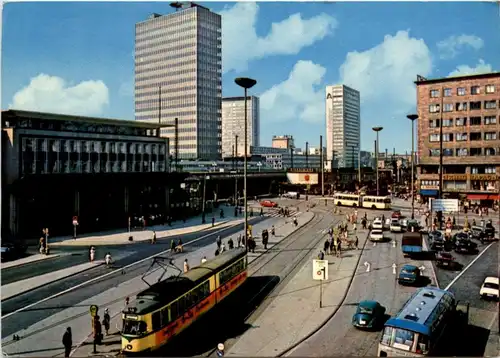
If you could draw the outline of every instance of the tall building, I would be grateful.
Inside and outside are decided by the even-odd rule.
[[[333,160],[333,168],[340,168],[344,167],[351,168],[357,168],[360,148],[360,92],[345,85],[326,86],[326,138],[328,167],[330,168]]]
[[[416,81],[418,118],[417,122],[418,142],[418,180],[417,185],[420,189],[420,194],[425,197],[437,197],[439,188],[440,136],[441,124],[443,133],[443,176],[442,189],[446,196],[458,197],[459,193],[466,194],[468,199],[474,203],[482,203],[488,205],[498,198],[496,187],[500,170],[500,109],[500,72],[484,74],[435,79],[428,79],[418,76]]]
[[[292,135],[274,135],[272,139],[272,147],[274,148],[278,148],[287,149],[294,148],[294,140]]]
[[[237,141],[237,156],[244,156],[244,128],[245,112],[244,108],[245,102],[245,97],[228,97],[222,99],[222,153],[223,157],[229,157],[233,156],[233,152]],[[250,147],[260,147],[260,109],[259,98],[255,96],[247,96],[247,153],[249,156],[251,152]],[[236,135],[239,138],[236,140]]]
[[[178,117],[178,143],[175,142],[175,128],[162,129],[162,136],[170,138],[172,154],[177,146],[180,159],[198,159],[215,160],[219,158],[221,153],[221,104],[222,94],[221,73],[222,69],[221,58],[221,16],[204,7],[190,3],[176,12],[166,15],[153,14],[147,20],[136,24],[135,45],[135,119],[151,122],[161,122],[173,124]]]

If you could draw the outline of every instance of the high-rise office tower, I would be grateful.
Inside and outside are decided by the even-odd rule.
[[[175,143],[175,127],[162,129],[162,135],[170,139],[171,154],[175,152],[177,144],[179,159],[194,159],[215,160],[221,157],[221,108],[222,92],[221,75],[222,71],[221,54],[221,16],[204,7],[191,3],[182,6],[178,3],[172,4],[178,7],[177,11],[167,15],[153,14],[145,21],[136,24],[135,45],[135,120],[155,121],[174,125],[178,117],[178,143]]]
[[[360,146],[360,92],[344,85],[326,86],[326,127],[327,153],[328,167],[331,168],[332,158],[334,162],[334,168],[357,168],[359,164],[358,161]]]
[[[229,157],[233,155],[234,147],[236,143],[236,136],[238,136],[237,151],[237,156],[244,156],[244,111],[244,96],[240,97],[228,97],[222,99],[222,153],[223,157]],[[255,96],[247,96],[247,154],[250,155],[250,146],[256,147],[260,146],[260,109],[259,98]]]

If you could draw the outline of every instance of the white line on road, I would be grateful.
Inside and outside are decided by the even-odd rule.
[[[477,257],[476,257],[452,280],[444,290],[449,290],[454,283],[474,264],[494,243],[495,242],[491,243],[480,253],[479,253]]]
[[[172,251],[169,249],[139,260],[121,268],[114,270],[110,272],[77,285],[48,297],[45,298],[37,302],[28,305],[5,315],[2,315],[1,320],[35,306],[52,299],[72,291],[89,284],[100,280],[104,278],[112,275],[123,270],[144,262],[153,258]],[[210,236],[226,230],[240,224],[240,223],[222,229],[209,234],[203,236],[184,244],[184,246],[190,245],[206,238]]]

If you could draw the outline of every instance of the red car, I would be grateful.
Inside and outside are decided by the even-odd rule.
[[[260,202],[260,205],[263,207],[269,207],[273,208],[278,207],[278,205],[277,203],[270,200],[264,200]]]
[[[392,214],[392,218],[400,219],[401,217],[401,211],[397,210],[398,211],[394,211]]]

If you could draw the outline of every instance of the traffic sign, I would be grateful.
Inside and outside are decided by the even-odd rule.
[[[93,317],[97,316],[98,310],[98,306],[96,305],[91,305],[90,308],[90,315]]]
[[[320,260],[314,259],[313,262],[313,279],[316,280],[328,280],[328,260]]]

